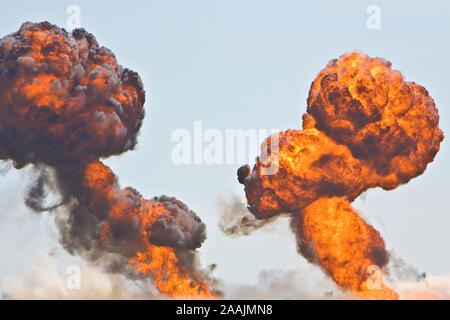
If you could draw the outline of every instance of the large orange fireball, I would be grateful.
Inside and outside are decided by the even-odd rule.
[[[364,191],[374,187],[391,190],[424,172],[428,163],[432,162],[443,139],[443,132],[438,128],[439,116],[433,100],[425,88],[413,82],[405,82],[399,72],[391,69],[391,63],[380,58],[371,58],[362,53],[352,52],[332,61],[319,74],[312,84],[309,92],[307,113],[303,114],[303,129],[286,131],[270,137],[264,145],[273,147],[258,159],[252,171],[247,165],[238,169],[238,179],[244,185],[250,211],[259,219],[265,219],[284,213],[292,214],[292,226],[297,236],[299,252],[312,262],[321,265],[338,285],[345,289],[350,289],[361,298],[394,299],[399,296],[381,281],[378,286],[368,285],[371,267],[383,268],[389,260],[389,254],[379,233],[364,221],[349,204]],[[278,166],[273,175],[266,175],[263,169],[274,165]],[[271,143],[276,138],[277,144]]]
[[[206,236],[205,226],[198,216],[179,200],[164,196],[146,200],[133,188],[120,189],[116,175],[98,159],[134,149],[144,115],[145,94],[141,80],[138,74],[118,64],[114,55],[109,49],[99,46],[94,36],[83,29],[77,29],[70,33],[47,22],[23,24],[18,31],[0,39],[0,158],[13,160],[17,169],[29,164],[42,164],[53,169],[59,190],[64,195],[62,204],[70,211],[70,218],[63,223],[58,221],[61,234],[61,243],[72,253],[78,253],[95,261],[108,254],[113,254],[115,258],[106,268],[129,275],[133,268],[138,271],[131,277],[138,277],[139,272],[151,276],[160,293],[179,298],[212,297],[208,272],[199,268],[195,249],[200,247]],[[39,211],[42,192],[30,192],[29,204]],[[42,187],[42,179],[35,188]],[[49,209],[42,206],[42,211]]]

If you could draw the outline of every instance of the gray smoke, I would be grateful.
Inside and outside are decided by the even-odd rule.
[[[229,236],[246,236],[261,228],[275,219],[258,219],[249,212],[244,202],[236,195],[233,195],[228,198],[220,198],[218,205],[220,212],[219,229],[225,234]]]
[[[153,198],[153,200],[163,203],[169,210],[164,212],[149,228],[150,234],[149,241],[155,245],[164,246],[169,246],[174,248],[187,249],[198,249],[206,239],[206,226],[196,214],[183,203],[172,197],[163,196]]]

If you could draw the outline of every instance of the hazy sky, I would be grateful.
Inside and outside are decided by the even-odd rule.
[[[147,93],[146,114],[137,149],[105,162],[118,174],[122,186],[132,186],[148,197],[161,194],[174,195],[199,214],[208,226],[208,238],[200,251],[203,264],[218,263],[215,276],[231,282],[255,283],[260,271],[268,269],[288,269],[304,260],[296,254],[294,238],[288,231],[286,220],[268,230],[262,230],[248,237],[229,239],[217,227],[219,212],[218,199],[236,194],[243,198],[243,187],[237,183],[236,170],[242,164],[226,165],[175,165],[171,160],[171,133],[179,127],[193,131],[194,120],[202,120],[204,128],[233,129],[277,129],[299,128],[311,82],[328,61],[354,49],[390,60],[408,81],[414,81],[426,87],[438,107],[441,119],[440,126],[445,133],[450,132],[449,42],[450,20],[450,3],[446,1],[296,1],[235,0],[219,1],[208,0],[120,1],[15,1],[5,1],[0,12],[0,36],[15,32],[25,20],[36,22],[46,20],[66,28],[68,5],[78,5],[81,10],[81,25],[96,36],[99,43],[115,52],[119,63],[138,72],[142,78]],[[421,271],[436,274],[450,273],[450,256],[447,250],[450,239],[449,143],[445,138],[436,158],[423,175],[392,191],[370,190],[356,204],[384,236],[388,249]],[[20,268],[25,268],[38,247],[52,248],[51,239],[56,237],[54,230],[48,230],[48,221],[29,212],[20,204],[30,171],[13,171],[0,178],[1,203],[5,209],[0,215],[0,279]],[[377,4],[381,10],[381,30],[371,30],[366,27],[366,8]]]

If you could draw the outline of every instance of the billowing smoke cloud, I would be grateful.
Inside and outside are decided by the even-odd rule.
[[[343,292],[328,278],[324,277],[322,272],[311,265],[304,264],[297,267],[286,270],[279,270],[275,269],[262,271],[258,276],[258,280],[256,284],[234,285],[229,285],[226,289],[226,298],[235,299],[253,299],[257,300],[272,299],[294,300],[303,299],[354,299],[354,296],[348,292]]]
[[[312,84],[309,92],[307,113],[303,115],[303,130],[287,130],[267,139],[267,146],[272,146],[271,139],[277,139],[277,148],[270,149],[267,157],[258,158],[252,171],[248,165],[238,169],[238,180],[244,185],[250,211],[259,219],[268,219],[287,212],[292,216],[291,226],[297,237],[298,251],[310,261],[319,265],[344,289],[350,289],[359,296],[367,298],[398,298],[397,294],[382,283],[377,288],[369,288],[367,280],[371,278],[370,267],[382,268],[389,262],[389,254],[378,231],[364,221],[349,204],[365,190],[376,187],[391,190],[423,173],[438,151],[444,135],[438,126],[439,118],[434,102],[425,88],[413,82],[405,82],[399,72],[392,70],[389,62],[379,58],[371,58],[362,53],[352,52],[330,62],[319,74]],[[278,171],[272,175],[265,175],[263,169],[277,164]]]
[[[122,275],[107,273],[99,269],[95,266],[83,265],[73,265],[71,266],[79,268],[80,276],[79,287],[72,288],[68,286],[69,276],[67,272],[68,265],[60,263],[59,258],[41,254],[35,262],[29,265],[29,269],[24,273],[13,273],[6,277],[1,281],[2,293],[0,298],[7,299],[115,299],[139,299],[158,298],[159,295],[151,284],[150,279],[142,279],[138,281],[131,281]]]
[[[43,168],[42,174],[30,189],[26,204],[36,211],[57,210],[57,221],[61,234],[61,243],[71,254],[79,254],[98,263],[104,263],[107,256],[109,270],[136,276],[136,272],[128,272],[130,268],[145,276],[150,276],[161,293],[176,297],[211,296],[209,271],[200,269],[195,249],[199,248],[206,237],[205,225],[198,216],[179,200],[164,196],[146,200],[133,188],[120,188],[116,175],[98,159],[132,150],[135,146],[144,115],[145,94],[141,80],[137,73],[120,66],[111,50],[99,46],[94,36],[81,28],[69,33],[47,22],[23,24],[18,31],[0,39],[0,159],[12,159],[17,169],[31,163]],[[49,190],[57,190],[61,201],[49,206],[44,201]]]
[[[3,159],[13,159],[17,168],[29,163],[42,162],[53,165],[77,165],[80,161],[94,157],[103,157],[121,153],[134,147],[144,114],[145,92],[138,74],[117,64],[114,54],[110,50],[99,46],[93,35],[81,29],[77,29],[71,34],[49,23],[45,22],[40,24],[26,23],[16,32],[1,39],[0,46],[0,84],[1,118],[0,153]]]

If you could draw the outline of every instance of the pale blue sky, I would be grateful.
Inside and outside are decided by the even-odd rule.
[[[0,12],[0,36],[16,31],[23,22],[47,20],[62,27],[66,25],[68,4],[77,4],[81,10],[81,25],[95,35],[100,44],[109,48],[116,54],[119,63],[138,72],[142,77],[147,94],[147,113],[136,150],[106,161],[119,176],[122,186],[131,185],[148,197],[163,194],[174,195],[198,213],[207,224],[209,237],[200,251],[203,263],[217,263],[216,277],[232,282],[255,282],[259,271],[272,268],[287,269],[303,259],[296,254],[293,236],[287,230],[286,223],[280,223],[275,230],[237,239],[230,239],[221,234],[217,227],[218,214],[217,201],[219,197],[237,194],[243,197],[243,190],[236,180],[236,170],[241,165],[174,165],[171,161],[171,132],[178,128],[192,129],[194,120],[201,120],[206,128],[278,129],[299,128],[311,82],[328,61],[354,49],[390,60],[395,68],[402,72],[406,80],[414,81],[426,87],[435,101],[441,115],[441,129],[450,133],[449,57],[450,3],[446,1],[284,1],[250,0],[132,1],[15,1],[5,1]],[[369,190],[364,201],[357,201],[357,207],[363,210],[384,235],[388,248],[421,271],[437,274],[450,273],[450,258],[447,247],[450,242],[450,190],[448,186],[450,151],[447,139],[441,144],[441,151],[422,176],[393,191]],[[22,248],[29,234],[21,234],[11,221],[8,227],[0,227],[0,243],[10,242],[12,247]],[[0,245],[0,278],[15,268],[14,257],[22,252]],[[369,30],[366,26],[366,8],[373,4],[381,7],[381,30]],[[4,199],[17,199],[10,187],[21,177],[21,173],[9,173],[0,187]],[[46,228],[37,228],[37,232],[44,233]]]

